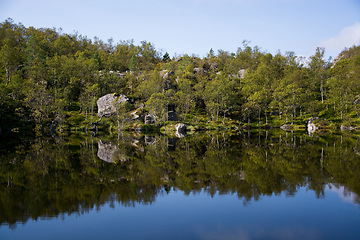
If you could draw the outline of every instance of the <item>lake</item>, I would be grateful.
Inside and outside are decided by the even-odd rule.
[[[360,239],[360,149],[359,136],[348,132],[340,132],[311,136],[303,132],[262,131],[216,132],[190,134],[184,138],[170,138],[160,135],[129,134],[94,136],[89,133],[76,133],[23,139],[19,135],[13,138],[2,138],[0,154],[0,239],[190,239]]]

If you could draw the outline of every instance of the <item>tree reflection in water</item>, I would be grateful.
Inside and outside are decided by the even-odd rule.
[[[15,228],[17,223],[25,223],[30,219],[61,217],[70,214],[84,214],[95,208],[98,209],[106,203],[113,207],[115,202],[125,206],[134,206],[138,204],[151,204],[159,194],[176,189],[188,194],[204,191],[210,195],[235,193],[245,205],[252,201],[258,201],[261,196],[285,193],[289,196],[294,196],[301,186],[314,191],[317,198],[324,197],[325,188],[344,189],[344,195],[352,195],[352,199],[356,204],[360,204],[360,166],[358,137],[350,135],[330,135],[316,138],[305,135],[275,131],[262,131],[258,132],[193,134],[181,139],[168,138],[160,135],[148,136],[140,135],[134,136],[130,135],[117,139],[109,139],[105,140],[84,135],[50,138],[40,138],[29,141],[25,144],[11,145],[1,151],[0,170],[0,223]]]

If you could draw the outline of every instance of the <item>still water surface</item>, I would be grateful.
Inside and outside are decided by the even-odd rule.
[[[197,134],[180,139],[171,139],[161,136],[124,136],[115,139],[82,135],[36,139],[11,145],[10,150],[2,151],[1,166],[0,239],[360,239],[360,162],[358,137],[344,134],[313,137],[302,134],[263,131],[250,133]]]

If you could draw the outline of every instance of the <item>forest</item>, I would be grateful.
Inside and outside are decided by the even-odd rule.
[[[341,125],[359,127],[360,80],[360,45],[343,50],[334,60],[324,58],[326,49],[320,47],[316,48],[314,54],[308,58],[296,56],[294,52],[289,52],[272,54],[264,52],[257,46],[253,46],[245,39],[235,53],[210,49],[206,57],[201,58],[195,55],[171,56],[156,49],[152,43],[143,40],[137,47],[133,40],[121,41],[115,44],[111,38],[106,43],[96,37],[92,40],[77,33],[68,34],[56,29],[27,27],[17,24],[10,18],[0,24],[0,131],[20,132],[29,130],[41,132],[56,122],[58,129],[84,128],[98,120],[96,100],[107,94],[122,94],[127,96],[130,100],[118,106],[117,115],[102,122],[103,126],[120,130],[119,122],[125,123],[127,129],[143,124],[143,119],[129,121],[129,113],[143,106],[141,114],[150,113],[156,116],[156,127],[171,125],[168,120],[169,112],[176,112],[177,120],[191,125],[202,126],[204,130],[210,126],[236,127],[279,127],[286,123],[293,127],[305,125],[306,119],[318,116],[329,127],[338,129]]]

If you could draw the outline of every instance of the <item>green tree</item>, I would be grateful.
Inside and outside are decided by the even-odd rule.
[[[178,90],[175,95],[176,103],[178,111],[182,116],[184,122],[186,119],[186,115],[188,114],[194,103],[194,92],[191,86],[191,82],[189,79],[185,78],[180,78],[178,81]]]
[[[130,71],[134,71],[136,68],[136,63],[133,55],[130,60],[129,65],[128,67]]]
[[[162,60],[163,62],[167,62],[170,60],[170,56],[167,51],[163,56]]]
[[[158,123],[164,122],[163,123],[165,124],[166,119],[167,120],[168,109],[167,109],[169,101],[168,102],[168,98],[165,92],[163,93],[153,93],[149,99],[145,104],[145,107],[150,110],[149,111],[150,113],[155,115]]]
[[[235,82],[231,81],[222,74],[217,76],[216,78],[210,81],[205,85],[204,96],[206,107],[211,119],[218,121],[220,112],[222,112],[225,118],[226,113],[232,108],[235,101],[234,97],[235,95],[234,83]]]

